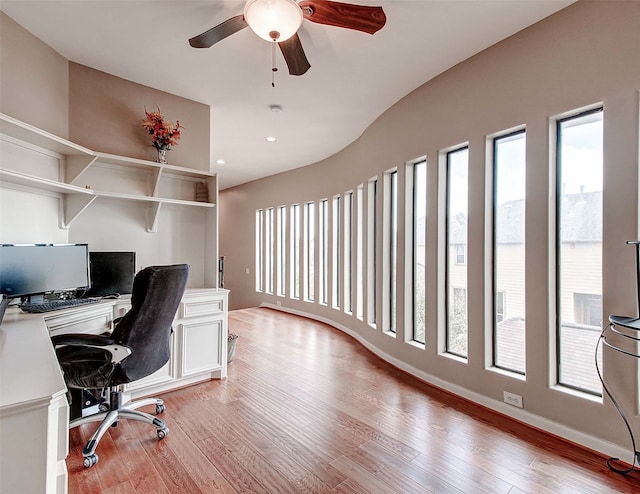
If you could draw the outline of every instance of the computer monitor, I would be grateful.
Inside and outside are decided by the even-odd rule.
[[[8,298],[29,297],[48,293],[87,289],[90,285],[88,250],[88,244],[1,244],[0,249],[0,293],[5,294]]]
[[[130,294],[132,291],[133,280],[135,275],[135,268],[136,256],[135,252],[95,252],[91,251],[89,254],[89,260],[91,279],[91,287],[86,295],[93,297],[119,294]]]

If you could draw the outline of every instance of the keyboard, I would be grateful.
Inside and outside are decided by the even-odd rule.
[[[51,300],[41,303],[35,303],[21,304],[20,309],[28,313],[43,313],[48,312],[92,304],[101,301],[101,298],[92,297],[88,298],[83,298],[60,300]]]

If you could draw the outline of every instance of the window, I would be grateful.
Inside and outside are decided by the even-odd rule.
[[[367,304],[368,322],[371,326],[376,324],[377,299],[377,201],[377,179],[373,179],[368,182],[368,203],[367,249],[367,286],[368,291]]]
[[[341,244],[341,225],[340,221],[341,215],[341,200],[340,196],[335,196],[333,199],[332,216],[332,305],[334,309],[340,309],[340,284],[341,252],[340,248]]]
[[[458,258],[459,246],[466,248],[467,242],[468,196],[468,146],[447,153],[446,160],[446,180],[447,184],[446,193],[446,274],[445,278],[446,290],[446,351],[455,355],[466,358],[468,341],[467,306],[467,265],[457,263]]]
[[[525,374],[525,240],[526,158],[526,134],[524,129],[493,139],[493,281],[493,362],[494,366],[521,374]],[[505,293],[509,294],[509,312],[505,312]]]
[[[305,286],[305,301],[314,301],[315,296],[314,289],[314,285],[315,279],[314,274],[315,236],[315,203],[311,202],[305,204],[304,208],[305,222],[305,226],[303,238],[304,246],[304,264]]]
[[[602,320],[602,203],[603,181],[603,112],[601,108],[557,120],[556,197],[556,296],[558,357],[557,366],[558,382],[563,385],[597,395],[602,395],[601,384],[597,375],[593,354],[601,330]]]
[[[420,343],[425,344],[426,306],[426,230],[427,208],[427,172],[426,160],[413,164],[413,340]]]
[[[265,245],[264,249],[265,265],[265,292],[271,294],[274,292],[273,274],[273,263],[274,259],[273,252],[274,230],[274,209],[269,207],[266,211],[265,226]]]
[[[388,207],[387,211],[388,221],[388,229],[386,233],[388,260],[388,274],[389,278],[388,281],[388,306],[389,318],[388,331],[396,334],[397,308],[397,227],[398,202],[397,193],[398,189],[397,184],[397,171],[392,171],[388,176]]]
[[[286,296],[286,234],[287,212],[286,207],[282,206],[278,208],[277,237],[277,278],[276,282],[277,288],[277,295],[282,296]]]
[[[291,288],[290,290],[291,298],[296,299],[300,299],[300,214],[300,204],[291,205],[291,217],[290,238],[291,252],[290,257],[291,267],[290,271],[291,275],[290,280]]]
[[[319,293],[320,303],[327,306],[328,300],[328,252],[329,248],[328,241],[329,230],[328,203],[328,199],[320,200],[319,207],[319,237],[318,241],[319,251],[318,279],[319,287]]]
[[[255,283],[256,291],[263,291],[263,248],[262,250],[264,229],[263,224],[263,211],[260,209],[256,211],[255,236]]]
[[[351,314],[353,310],[352,301],[353,275],[352,273],[353,261],[353,252],[352,248],[353,242],[353,192],[346,192],[344,199],[344,311]]]

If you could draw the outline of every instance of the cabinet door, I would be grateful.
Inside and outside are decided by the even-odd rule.
[[[52,476],[55,471],[55,483],[53,477],[48,479],[49,484],[55,484],[55,488],[51,491],[58,494],[67,494],[68,474],[66,464],[66,460],[69,450],[68,426],[69,422],[69,409],[65,395],[61,395],[53,399],[49,407],[49,412],[48,435],[50,442],[48,448],[48,456],[47,465],[55,465],[55,469],[48,469],[48,475]]]
[[[222,337],[224,333],[224,318],[209,318],[205,320],[186,320],[181,323],[179,328],[181,339],[181,366],[180,373],[182,377],[218,369],[222,366]]]

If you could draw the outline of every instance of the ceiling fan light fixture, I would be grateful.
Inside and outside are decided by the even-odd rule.
[[[303,13],[301,9],[294,0],[249,0],[246,4],[244,10],[244,19],[252,30],[259,36],[268,41],[284,41],[290,38],[297,32],[301,25],[303,20]]]

